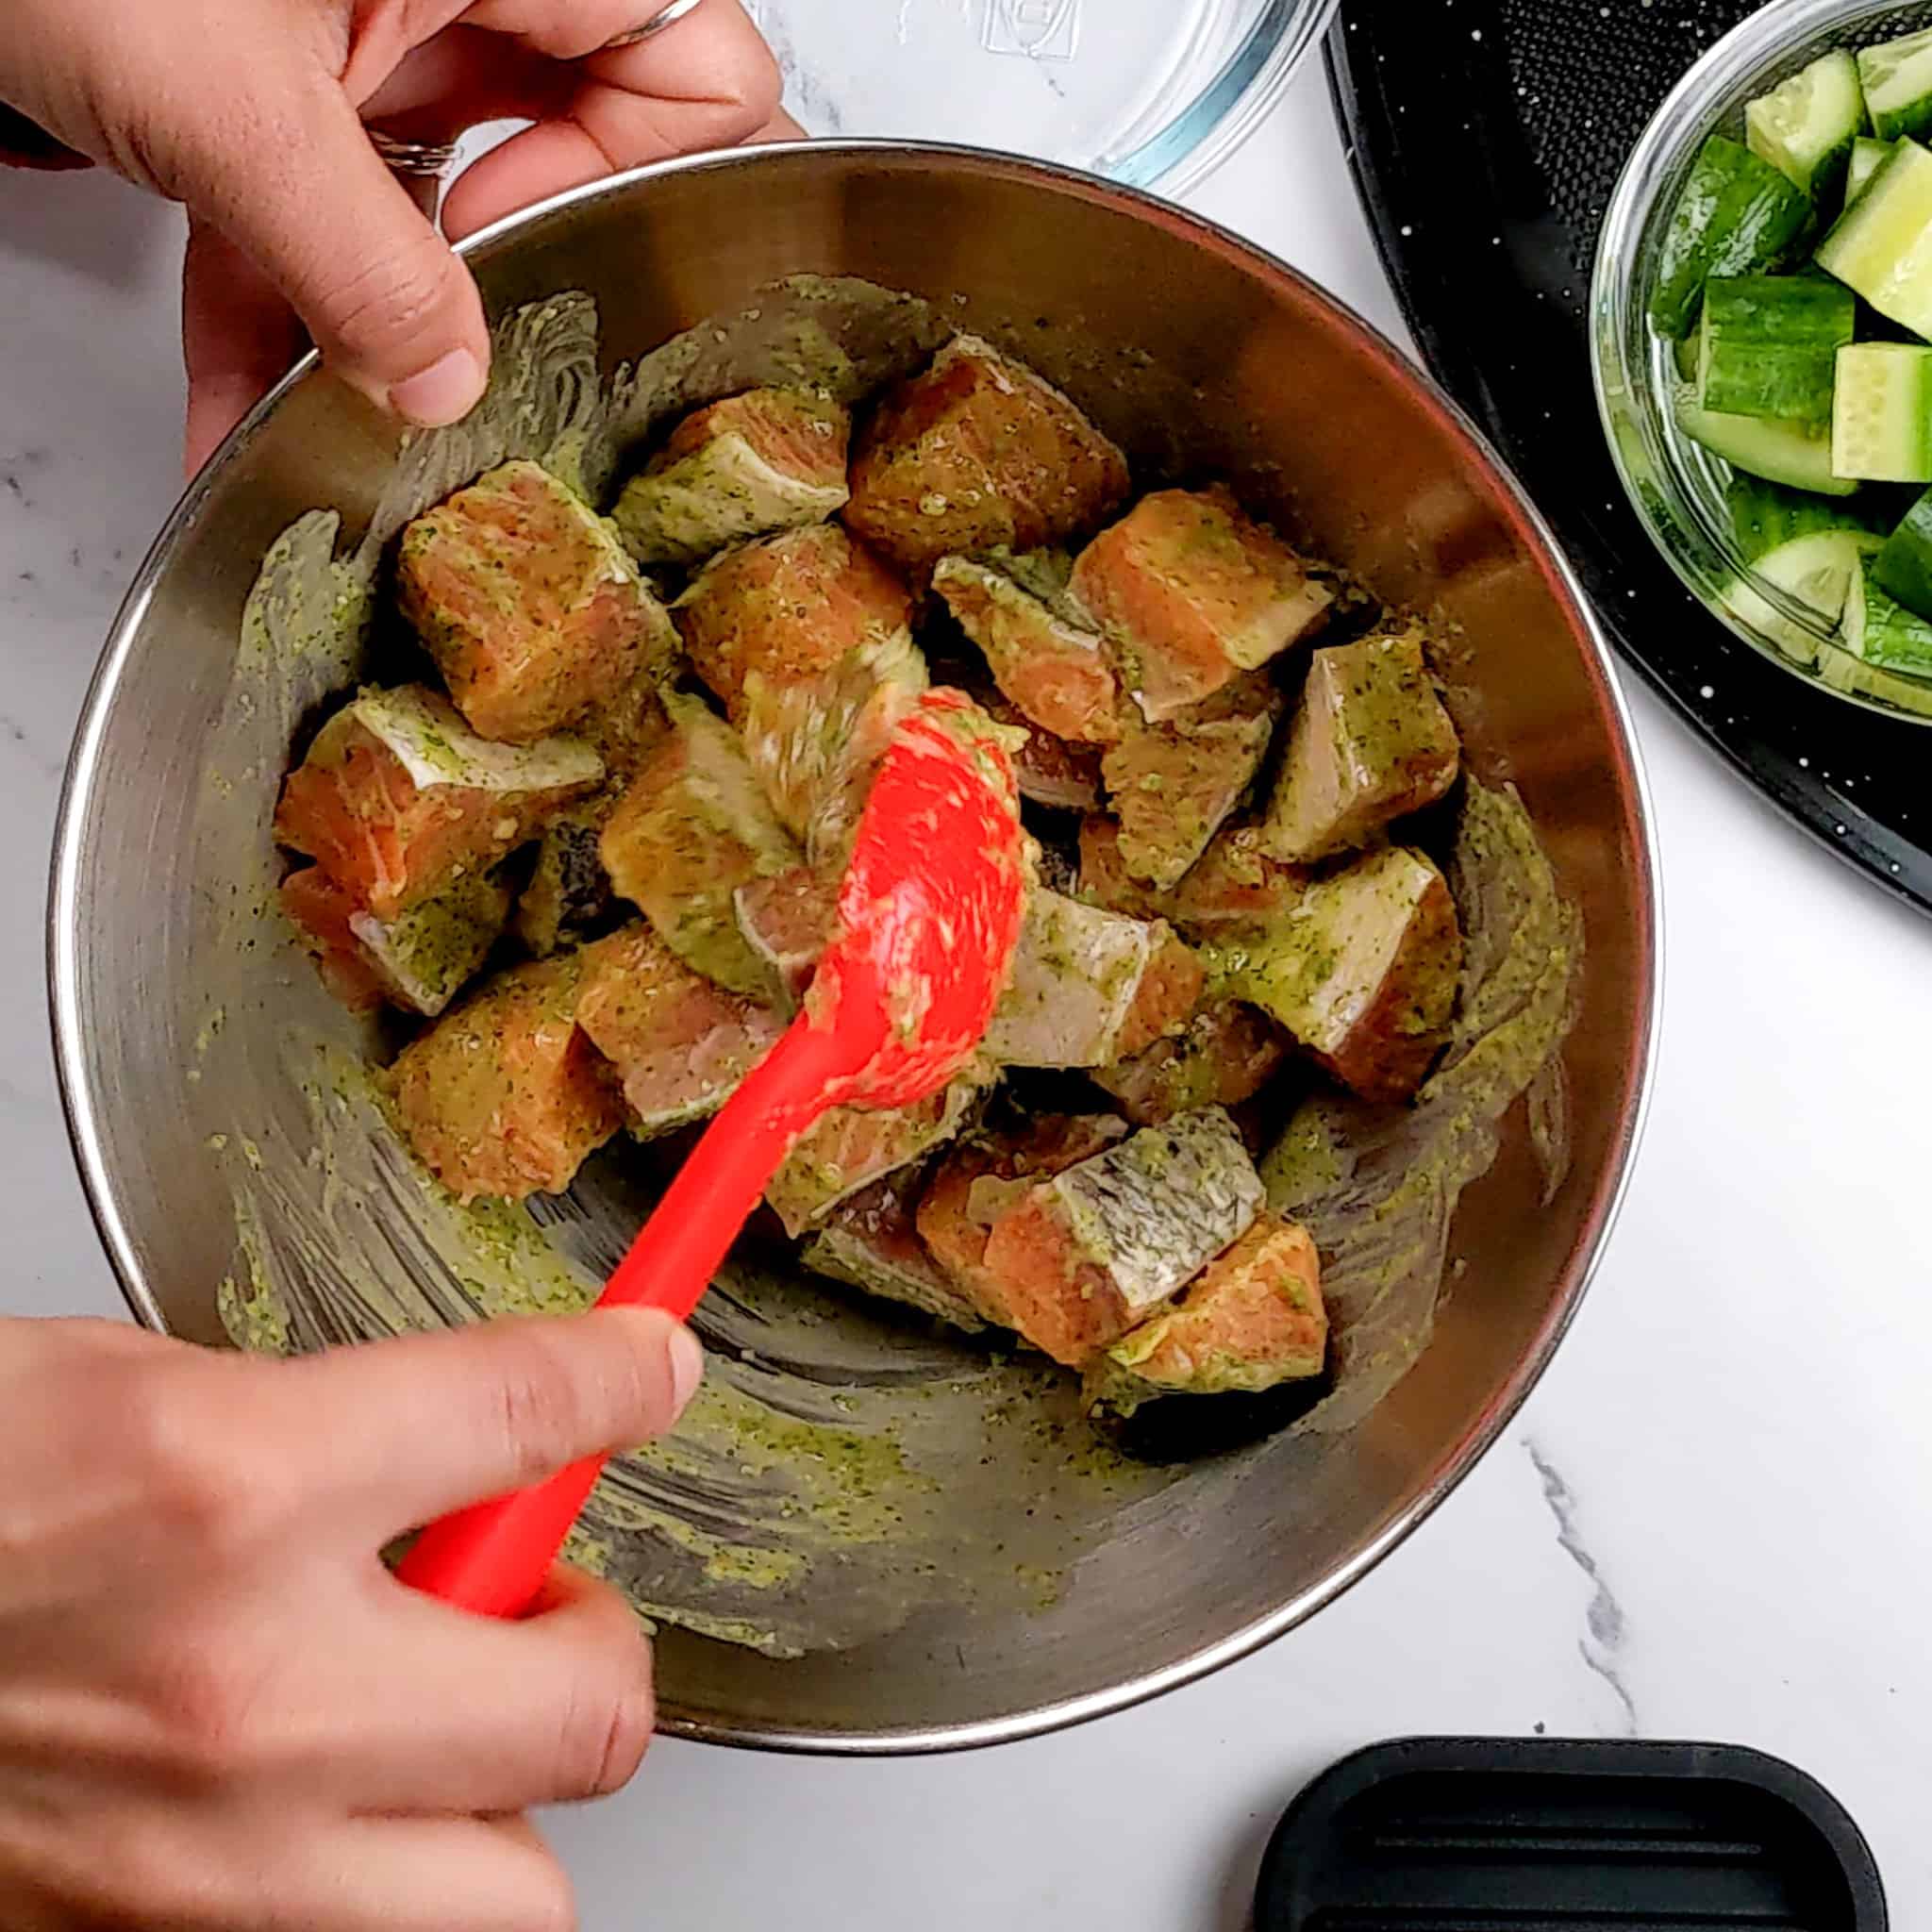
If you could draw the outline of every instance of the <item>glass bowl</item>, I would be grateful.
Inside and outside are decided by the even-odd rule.
[[[1079,168],[1124,183],[1178,193],[1202,179],[1243,141],[1277,100],[1334,13],[1338,0],[746,0],[785,70],[787,108],[814,134],[898,138],[990,147]]]
[[[1865,45],[1932,25],[1932,5],[1923,0],[1773,0],[1708,50],[1665,100],[1631,156],[1609,204],[1598,247],[1591,301],[1592,361],[1600,410],[1617,467],[1641,521],[1681,579],[1735,634],[1807,682],[1870,708],[1932,723],[1932,684],[1869,665],[1846,649],[1837,626],[1749,568],[1733,537],[1724,492],[1731,469],[1678,431],[1670,405],[1676,377],[1674,344],[1657,336],[1647,320],[1664,234],[1691,164],[1706,139],[1722,131],[1741,140],[1744,106],[1833,47]]]

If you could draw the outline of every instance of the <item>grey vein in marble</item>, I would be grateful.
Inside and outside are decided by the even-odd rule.
[[[1625,1614],[1581,1535],[1577,1499],[1565,1478],[1534,1439],[1525,1437],[1522,1442],[1542,1489],[1543,1497],[1556,1523],[1558,1545],[1593,1588],[1586,1612],[1586,1634],[1578,1640],[1578,1651],[1586,1665],[1612,1690],[1624,1712],[1624,1735],[1634,1737],[1641,1733],[1634,1698],[1624,1679],[1621,1657],[1626,1631]]]
[[[0,452],[0,484],[20,509],[31,509],[37,507],[37,498],[29,493],[25,480],[25,473],[45,467],[52,453],[44,447],[29,446],[15,451]]]

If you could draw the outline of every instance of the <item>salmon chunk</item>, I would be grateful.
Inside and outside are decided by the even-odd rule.
[[[1024,552],[1064,541],[1091,529],[1124,500],[1130,484],[1124,457],[1064,395],[1026,367],[977,338],[961,335],[945,346],[925,372],[899,387],[881,403],[859,440],[852,469],[852,497],[843,513],[846,525],[922,588],[943,557],[981,555],[1001,546]]]
[[[1264,929],[1297,903],[1309,879],[1307,870],[1277,861],[1265,849],[1264,834],[1258,826],[1229,826],[1217,835],[1200,859],[1171,891],[1173,923],[1197,941],[1232,932]]]
[[[413,907],[388,923],[360,908],[352,913],[349,925],[391,1005],[426,1017],[440,1016],[483,965],[506,928],[513,900],[508,885],[495,874],[474,870],[457,878],[435,896]]]
[[[1462,956],[1462,939],[1452,895],[1440,871],[1424,854],[1390,846],[1308,886],[1290,916],[1251,936],[1235,938],[1205,949],[1211,987],[1266,1010],[1345,1086],[1367,1100],[1392,1102],[1412,1096],[1445,1041],[1454,1010]]]
[[[842,508],[848,497],[846,472],[852,419],[843,407],[807,390],[759,389],[720,401],[684,419],[661,451],[622,491],[611,516],[632,555],[646,566],[697,564],[733,543],[824,521]]]
[[[1216,836],[1202,858],[1170,889],[1161,892],[1129,872],[1121,855],[1121,830],[1115,820],[1094,814],[1083,821],[1079,838],[1079,895],[1091,903],[1141,918],[1164,918],[1195,941],[1265,928],[1299,903],[1309,880],[1307,870],[1277,861],[1264,848],[1262,828],[1249,825],[1226,827]]]
[[[669,721],[663,703],[664,682],[656,672],[648,671],[632,679],[613,698],[591,708],[573,729],[573,734],[591,744],[602,758],[613,782],[628,778],[669,733]]]
[[[1251,676],[1229,685],[1203,706],[1157,725],[1130,716],[1124,738],[1103,756],[1103,776],[1120,826],[1119,858],[1128,873],[1162,891],[1174,886],[1200,860],[1259,772],[1269,749],[1280,709],[1279,695],[1264,677]]]
[[[1234,1124],[1221,1108],[1206,1108],[1140,1131],[1109,1150],[1030,1189],[992,1224],[983,1258],[1021,1333],[1058,1362],[1079,1368],[1153,1314],[1253,1224],[1264,1207],[1265,1192]]]
[[[918,1236],[913,1210],[919,1180],[901,1175],[883,1180],[834,1208],[807,1241],[799,1257],[808,1268],[876,1297],[928,1313],[966,1332],[977,1332],[987,1325],[981,1311],[938,1263]]]
[[[677,958],[648,924],[640,922],[584,948],[575,1019],[585,1034],[618,1072],[636,1134],[646,1140],[714,1114],[780,1035],[783,1023],[764,1008],[727,992]]]
[[[934,586],[971,641],[981,651],[1001,691],[1027,720],[1060,740],[1082,744],[1113,742],[1120,735],[1118,681],[1098,635],[1072,625],[1003,571],[958,556],[942,558],[934,575]]]
[[[497,976],[405,1048],[391,1071],[392,1092],[403,1131],[420,1159],[460,1200],[491,1197],[512,1200],[566,1190],[584,1160],[621,1128],[625,1114],[616,1078],[575,1023],[581,970],[575,957],[522,965]]]
[[[291,873],[278,888],[278,900],[284,914],[314,961],[325,987],[339,1003],[353,1012],[370,1012],[384,1005],[387,994],[380,976],[354,931],[352,920],[359,909],[357,900],[318,866],[309,864]]]
[[[387,922],[441,890],[462,870],[491,868],[563,807],[595,789],[605,775],[602,760],[586,745],[565,737],[519,747],[478,738],[445,699],[421,686],[362,692],[328,720],[301,766],[286,779],[275,820],[275,838],[316,863],[361,907]]]
[[[792,685],[831,671],[853,651],[909,639],[911,601],[904,586],[840,526],[827,524],[751,542],[719,556],[698,575],[674,607],[676,624],[695,671],[739,724],[747,676],[757,672],[777,686]]]
[[[670,697],[671,734],[636,774],[612,809],[600,836],[600,857],[617,893],[642,910],[666,944],[687,963],[730,991],[775,1003],[783,994],[767,963],[755,954],[738,926],[734,898],[739,887],[796,869],[804,856],[764,797],[738,735],[693,698]]]
[[[1257,1095],[1281,1068],[1291,1049],[1282,1031],[1257,1009],[1230,999],[1212,1003],[1192,1015],[1179,1034],[1159,1039],[1141,1052],[1091,1074],[1095,1083],[1114,1098],[1129,1120],[1141,1126],[1160,1124],[1177,1115],[1210,1106],[1233,1108]]]
[[[1182,1030],[1196,1007],[1206,985],[1206,971],[1197,955],[1173,932],[1161,926],[1160,937],[1115,1042],[1122,1057],[1133,1057]]]
[[[1440,800],[1456,781],[1461,758],[1457,732],[1429,675],[1422,627],[1412,623],[1351,643],[1316,650],[1267,820],[1268,847],[1280,858],[1305,864],[1368,844],[1387,824]]]
[[[1166,926],[1109,912],[1038,887],[1031,892],[1010,977],[985,1040],[985,1053],[1000,1065],[1077,1069],[1105,1065],[1142,1047],[1186,1019],[1202,986],[1201,970]]]
[[[984,1091],[980,1080],[969,1074],[923,1103],[904,1109],[833,1108],[799,1141],[768,1188],[765,1197],[791,1237],[797,1239],[844,1202],[878,1181],[916,1162],[963,1131]]]
[[[919,1199],[914,1219],[924,1248],[955,1289],[985,1321],[1012,1327],[1012,1315],[998,1279],[986,1264],[986,1250],[992,1224],[1036,1183],[1103,1152],[1124,1137],[1126,1125],[1109,1114],[1076,1116],[1040,1116],[1016,1134],[975,1134],[943,1158]]]
[[[807,867],[799,867],[786,873],[754,879],[737,889],[733,898],[737,926],[750,948],[768,967],[772,979],[784,992],[783,1009],[791,1012],[804,996],[836,924],[839,881]]]
[[[1134,1329],[1112,1345],[1089,1370],[1085,1391],[1089,1404],[1130,1415],[1143,1402],[1173,1394],[1261,1393],[1286,1383],[1319,1376],[1325,1368],[1328,1321],[1322,1295],[1320,1259],[1311,1235],[1295,1222],[1267,1213],[1207,1269],[1174,1307]]]
[[[484,738],[524,744],[548,736],[612,699],[644,669],[667,667],[676,646],[671,621],[608,525],[563,484],[533,462],[508,461],[408,525],[401,538],[396,576],[403,610],[419,632],[470,725]]]
[[[1123,677],[1148,721],[1164,721],[1209,697],[1242,671],[1260,668],[1324,623],[1335,596],[1273,532],[1248,519],[1229,493],[1219,488],[1203,492],[1169,491],[1149,495],[1083,552],[1074,566],[1070,597],[1111,643]]]

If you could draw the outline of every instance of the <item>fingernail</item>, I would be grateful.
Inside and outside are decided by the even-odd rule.
[[[702,1346],[691,1330],[680,1325],[674,1331],[669,1343],[675,1410],[680,1416],[696,1392],[704,1374],[705,1359]]]
[[[390,403],[393,411],[422,427],[444,426],[462,419],[479,399],[484,388],[484,375],[475,356],[467,348],[453,349],[421,372],[391,387]]]

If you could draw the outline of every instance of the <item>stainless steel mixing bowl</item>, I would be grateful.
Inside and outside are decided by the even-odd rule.
[[[918,1605],[838,1651],[782,1660],[675,1628],[661,1641],[662,1718],[672,1731],[756,1744],[852,1751],[936,1748],[1009,1739],[1109,1710],[1194,1677],[1291,1628],[1367,1572],[1447,1495],[1524,1400],[1574,1311],[1623,1190],[1646,1090],[1656,992],[1654,870],[1640,780],[1603,644],[1542,524],[1473,429],[1407,361],[1321,291],[1239,240],[1165,205],[1094,181],[985,154],[848,143],[771,150],[667,166],[590,188],[480,236],[467,251],[492,311],[577,288],[601,304],[608,356],[632,355],[796,272],[852,275],[925,295],[964,325],[1013,341],[1141,455],[1178,470],[1228,472],[1252,502],[1394,599],[1433,608],[1464,633],[1478,702],[1464,717],[1476,770],[1515,783],[1588,932],[1579,1017],[1564,1056],[1574,1122],[1568,1178],[1546,1199],[1524,1108],[1509,1116],[1494,1168],[1464,1195],[1451,1247],[1457,1265],[1426,1352],[1370,1418],[1345,1435],[1283,1435],[1153,1485],[1108,1486],[962,1422],[926,1467],[927,1492],[990,1518],[953,1575],[926,1575]],[[237,683],[238,619],[267,544],[302,510],[332,504],[354,534],[393,459],[391,430],[310,363],[277,389],[199,478],[158,539],[114,628],[79,731],[59,832],[50,926],[57,1054],[80,1165],[112,1262],[141,1320],[199,1341],[222,1341],[215,1286],[242,1265],[226,1168],[237,1119],[279,1121],[250,1153],[292,1191],[307,1186],[300,1110],[237,1084],[275,1059],[255,1051],[294,1014],[356,1046],[359,1036],[262,926],[258,965],[238,974],[232,956],[235,855],[260,850],[286,747],[264,733],[243,767],[210,771],[219,734],[248,731]],[[1002,1516],[1062,1519],[1069,1568],[1025,1603],[971,1588],[1000,1545]],[[849,1363],[898,1344],[855,1309],[820,1330]],[[810,1588],[842,1589],[835,1563]]]

